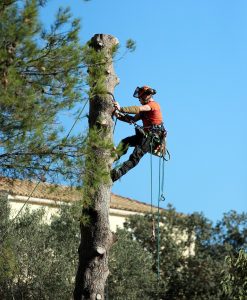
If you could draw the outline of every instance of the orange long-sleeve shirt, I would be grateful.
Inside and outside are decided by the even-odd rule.
[[[153,101],[148,102],[146,105],[150,106],[151,110],[149,111],[144,111],[140,112],[140,116],[144,127],[149,127],[153,125],[160,125],[163,121],[162,115],[161,111],[160,106],[157,102]]]

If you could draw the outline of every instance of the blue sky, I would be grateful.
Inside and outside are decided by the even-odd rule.
[[[136,41],[137,47],[135,52],[129,54],[115,63],[115,71],[121,82],[115,89],[115,98],[124,106],[137,104],[132,95],[136,86],[148,85],[158,90],[155,98],[161,105],[168,134],[168,148],[171,154],[171,160],[165,164],[165,188],[166,200],[161,206],[165,208],[169,202],[180,212],[185,213],[200,212],[213,221],[221,219],[223,213],[233,209],[239,212],[246,211],[247,205],[247,100],[247,1],[213,0],[202,1],[192,0],[169,1],[163,0],[93,0],[86,2],[79,0],[54,0],[49,2],[42,14],[42,20],[46,23],[50,23],[58,6],[71,6],[74,17],[80,17],[82,22],[81,39],[83,44],[96,33],[112,34],[119,39],[122,53],[126,40],[130,38]],[[132,170],[119,181],[114,184],[113,193],[150,203],[150,156],[146,155],[136,168]],[[123,138],[134,133],[134,129],[130,125],[118,123],[114,139],[116,144]],[[157,205],[158,183],[158,158],[154,158],[154,200]]]

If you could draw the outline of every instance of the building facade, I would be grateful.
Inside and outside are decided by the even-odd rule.
[[[1,177],[0,180],[0,193],[7,194],[11,209],[11,217],[15,217],[17,213],[21,210],[23,206],[28,206],[32,210],[42,208],[46,210],[47,221],[49,221],[51,215],[59,213],[59,207],[64,204],[68,204],[81,200],[83,196],[81,191],[71,187],[40,182],[37,186],[37,182],[15,179]],[[117,227],[122,228],[127,217],[132,215],[150,213],[151,211],[151,206],[142,202],[128,198],[113,194],[111,196],[109,221],[110,219],[110,227],[112,231],[116,231]],[[154,212],[158,208],[152,208]]]

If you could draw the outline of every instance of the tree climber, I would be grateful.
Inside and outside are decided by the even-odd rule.
[[[120,107],[119,102],[114,102],[115,109],[115,114],[118,119],[125,122],[130,123],[134,123],[139,120],[142,120],[144,127],[136,126],[136,134],[132,136],[127,137],[120,142],[116,149],[117,156],[116,161],[123,155],[127,153],[129,147],[134,147],[134,152],[130,155],[128,160],[124,162],[120,168],[116,168],[111,171],[111,175],[112,181],[116,181],[139,163],[140,159],[148,152],[150,152],[151,144],[153,144],[153,140],[154,134],[165,137],[166,135],[166,131],[163,124],[162,116],[160,106],[152,97],[157,91],[147,86],[137,87],[133,95],[136,98],[138,98],[141,104],[140,106],[136,106]],[[127,115],[129,114],[136,114],[133,116]]]

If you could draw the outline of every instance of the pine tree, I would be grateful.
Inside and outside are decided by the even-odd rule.
[[[108,93],[113,93],[114,88],[118,81],[113,69],[112,58],[117,49],[118,40],[110,35],[96,35],[87,46],[81,47],[79,43],[78,34],[80,28],[78,19],[72,19],[69,9],[59,9],[55,20],[48,31],[39,21],[39,11],[46,0],[3,0],[0,5],[0,142],[0,169],[3,176],[45,180],[44,175],[49,176],[49,180],[61,175],[70,180],[76,180],[78,184],[83,184],[83,204],[81,220],[81,243],[79,249],[79,262],[74,295],[75,299],[104,299],[104,288],[108,273],[108,253],[114,239],[109,227],[109,207],[112,183],[110,177],[113,144],[112,139],[112,96]],[[59,115],[64,111],[73,109],[78,103],[82,103],[85,93],[82,87],[90,85],[89,95],[90,103],[88,136],[67,137],[59,125]],[[128,40],[127,47],[131,52],[134,48],[134,41]],[[84,68],[88,68],[87,82],[82,72]]]
[[[109,212],[112,180],[111,182],[110,171],[113,160],[112,155],[112,150],[113,146],[112,135],[113,124],[112,117],[113,110],[112,97],[109,93],[113,93],[114,89],[118,81],[113,68],[112,57],[117,48],[118,40],[111,35],[97,34],[90,41],[86,52],[89,75],[88,82],[90,86],[90,101],[88,141],[86,150],[85,169],[85,173],[83,183],[83,204],[81,220],[81,242],[79,248],[79,262],[75,285],[74,296],[74,300],[89,299],[104,299],[104,293],[105,283],[109,273],[108,266],[108,254],[114,239],[109,226]]]
[[[71,167],[82,146],[83,139],[67,138],[64,133],[58,118],[59,113],[73,108],[78,103],[82,103],[84,96],[82,88],[83,76],[82,71],[83,67],[82,62],[82,48],[79,43],[78,35],[80,27],[78,19],[72,19],[69,9],[59,9],[54,22],[48,30],[39,22],[39,12],[45,1],[31,0],[16,1],[12,0],[2,0],[0,6],[0,143],[0,168],[2,176],[25,178],[43,178],[43,174],[49,172],[49,176],[59,173],[71,178],[76,174],[75,169],[66,170],[66,165]]]

